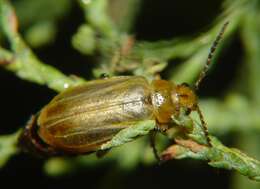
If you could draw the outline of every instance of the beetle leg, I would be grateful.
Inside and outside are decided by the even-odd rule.
[[[100,150],[96,152],[96,156],[99,158],[101,158],[105,156],[110,150],[111,149],[107,149],[105,150]]]
[[[158,150],[156,149],[155,142],[157,132],[155,131],[151,131],[149,136],[150,140],[150,144],[153,150],[154,155],[157,161],[160,162],[160,160],[161,162],[160,157],[158,153]]]
[[[155,128],[156,130],[161,132],[164,133],[169,129],[169,126],[166,124],[161,124],[157,122],[157,124]]]

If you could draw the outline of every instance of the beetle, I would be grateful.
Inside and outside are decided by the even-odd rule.
[[[118,132],[126,128],[132,127],[136,122],[146,120],[155,120],[157,124],[157,129],[161,131],[167,130],[167,126],[171,123],[173,117],[178,117],[181,109],[185,109],[187,116],[192,111],[196,111],[200,118],[209,146],[211,145],[206,124],[204,120],[198,104],[198,99],[195,93],[200,83],[205,76],[211,62],[214,51],[221,38],[228,23],[225,23],[213,44],[210,50],[207,61],[196,82],[194,87],[191,87],[186,84],[175,84],[169,81],[161,79],[156,79],[149,83],[143,76],[120,76],[90,81],[85,84],[70,88],[59,94],[36,115],[31,118],[20,137],[19,142],[23,149],[29,151],[47,155],[68,154],[84,154],[94,152],[99,150],[101,145],[112,139]]]

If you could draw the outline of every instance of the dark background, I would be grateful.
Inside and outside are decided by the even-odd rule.
[[[141,166],[136,170],[128,173],[117,171],[112,176],[108,177],[106,173],[114,169],[113,165],[109,165],[101,167],[82,170],[76,173],[60,178],[51,178],[45,175],[42,171],[43,160],[38,159],[25,154],[21,154],[12,158],[3,169],[0,170],[0,176],[1,186],[12,187],[19,185],[22,189],[23,187],[46,188],[54,187],[71,188],[79,187],[90,188],[108,188],[112,181],[114,188],[144,188],[156,189],[159,188],[202,188],[229,188],[230,184],[231,172],[223,170],[219,170],[211,168],[204,163],[191,160],[177,160],[169,162],[159,166],[145,167]],[[192,36],[198,34],[209,27],[212,22],[221,11],[221,0],[198,0],[194,1],[182,0],[169,0],[159,1],[145,0],[140,14],[135,27],[135,32],[138,39],[149,40],[154,40],[165,39],[180,36]],[[0,75],[1,87],[0,91],[1,115],[1,121],[0,134],[6,134],[11,133],[24,126],[30,115],[36,112],[54,96],[55,92],[44,86],[40,86],[17,78],[12,74],[0,68]],[[90,75],[91,65],[86,63],[88,59],[72,49],[70,42],[70,38],[77,28],[83,21],[83,16],[78,6],[74,5],[73,9],[68,17],[59,23],[60,32],[56,41],[53,45],[35,51],[43,61],[56,67],[68,74],[74,74],[83,76]],[[199,96],[221,96],[230,85],[231,81],[235,74],[240,58],[241,50],[239,42],[235,37],[226,50],[222,52],[218,60],[218,64],[205,81],[200,92]],[[231,143],[232,139],[225,140]]]

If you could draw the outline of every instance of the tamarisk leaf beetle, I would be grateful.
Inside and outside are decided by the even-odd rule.
[[[198,113],[209,147],[211,145],[206,124],[198,104],[198,100],[194,90],[197,90],[200,83],[205,76],[211,62],[213,54],[221,38],[228,23],[227,21],[223,26],[212,46],[206,63],[197,80],[193,88],[185,84],[177,84],[161,79],[156,79],[149,83],[143,76],[120,76],[90,81],[85,84],[67,89],[59,94],[36,115],[31,118],[20,137],[20,146],[27,151],[48,155],[67,154],[84,154],[99,151],[102,145],[109,141],[118,133],[122,130],[134,126],[138,121],[151,120],[155,120],[157,129],[161,131],[167,130],[167,126],[171,123],[173,117],[178,117],[181,109],[185,109],[187,117],[192,110]]]

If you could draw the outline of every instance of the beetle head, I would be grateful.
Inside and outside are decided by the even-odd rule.
[[[193,90],[188,84],[184,83],[183,84],[177,85],[172,93],[172,97],[173,103],[177,105],[177,109],[184,108],[187,112],[188,115],[190,111],[196,110],[197,104],[197,97]]]

